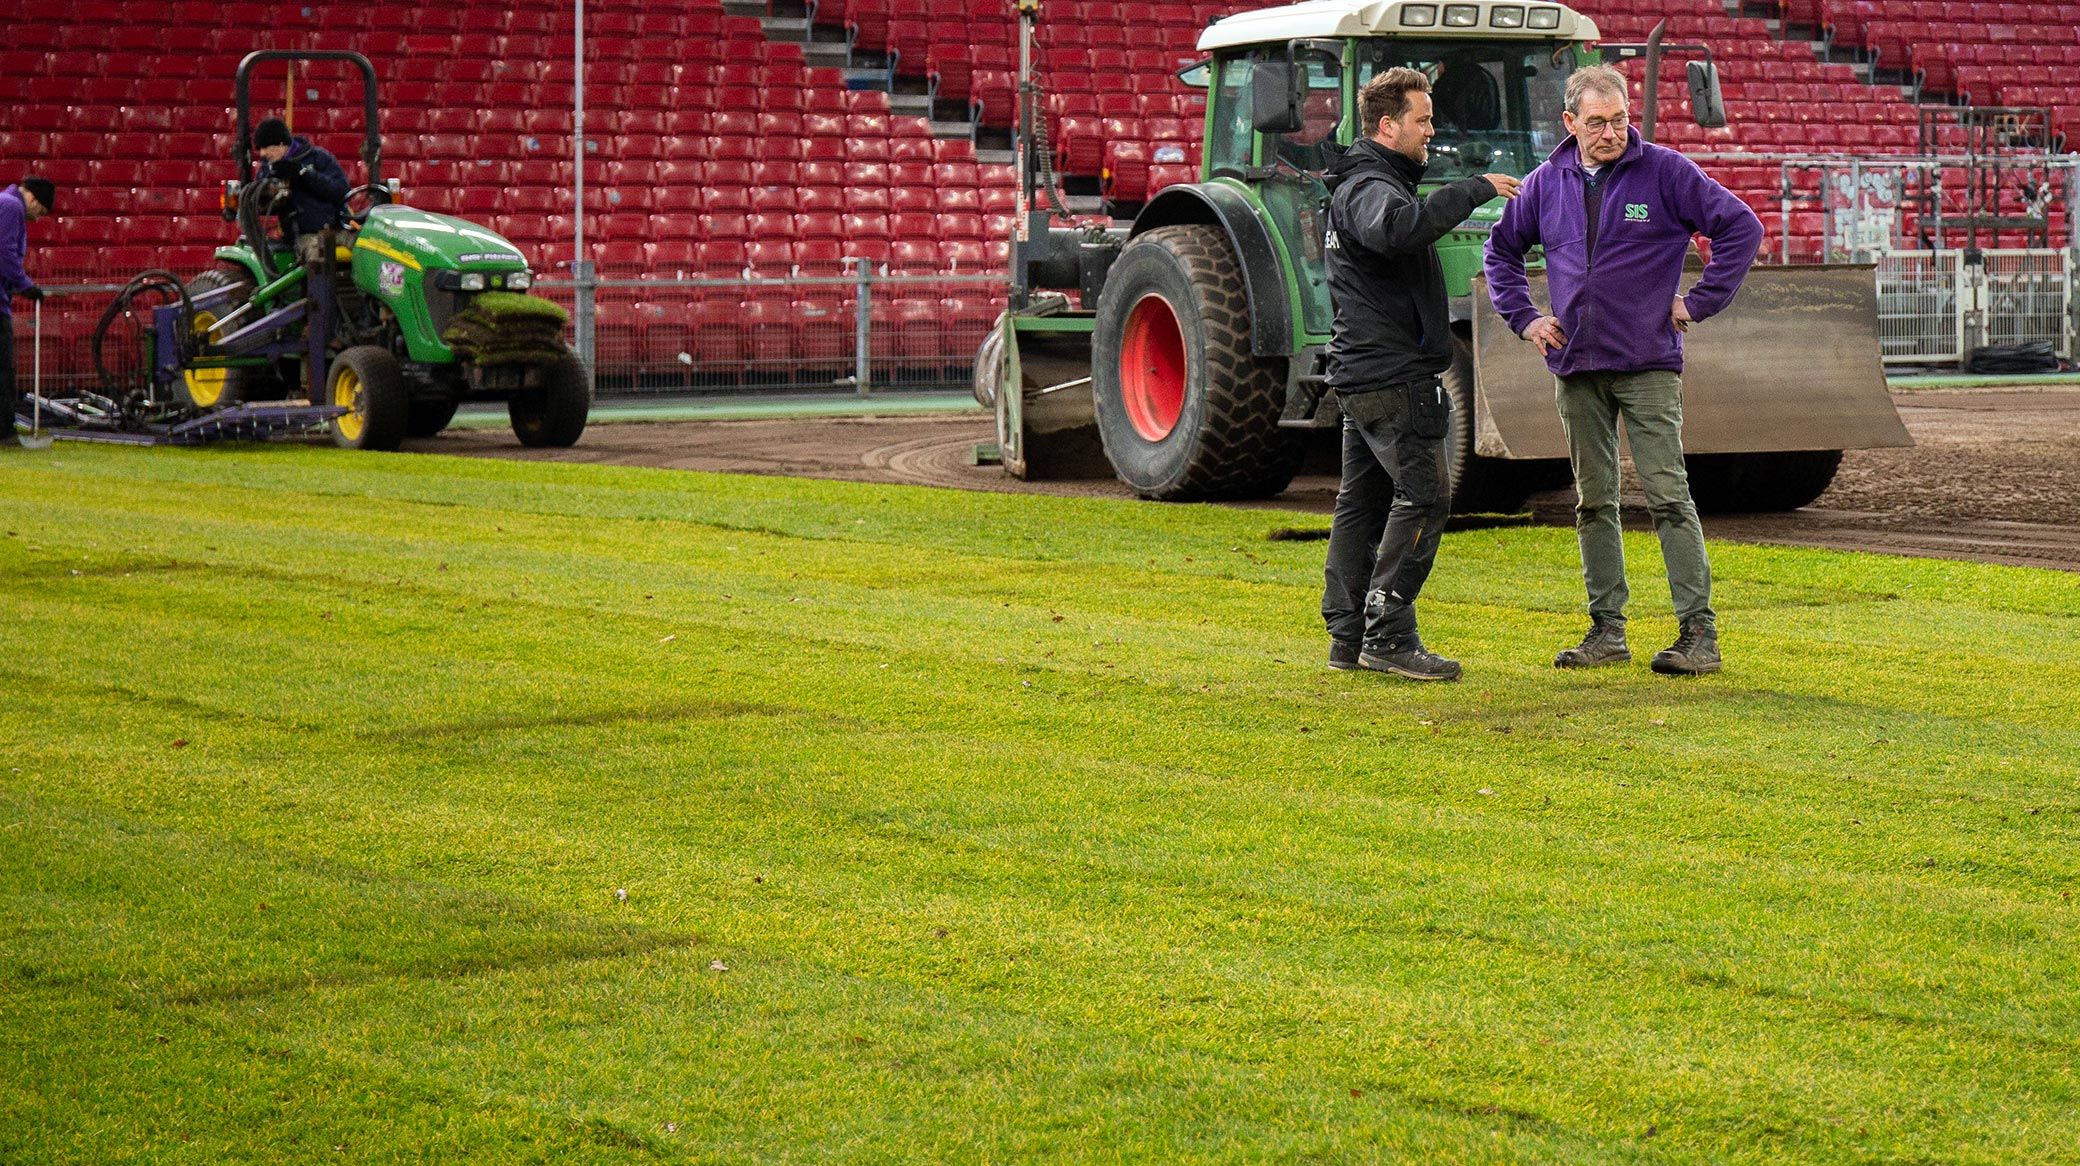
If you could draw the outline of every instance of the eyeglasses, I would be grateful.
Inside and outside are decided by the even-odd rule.
[[[1600,137],[1611,131],[1624,132],[1629,125],[1629,117],[1620,117],[1613,119],[1589,119],[1577,121],[1577,126],[1591,138]]]

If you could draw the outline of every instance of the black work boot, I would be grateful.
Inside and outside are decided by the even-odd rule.
[[[1652,671],[1668,675],[1697,675],[1717,672],[1722,668],[1715,624],[1706,619],[1692,619],[1684,623],[1680,634],[1672,646],[1656,654],[1651,663]]]
[[[1419,681],[1457,681],[1463,670],[1458,662],[1441,657],[1427,650],[1416,635],[1412,634],[1387,641],[1368,642],[1358,657],[1361,666],[1370,670],[1385,672]]]
[[[1555,668],[1585,668],[1630,661],[1631,655],[1625,637],[1625,621],[1605,618],[1595,618],[1590,629],[1578,646],[1561,651],[1554,657]]]
[[[1358,643],[1332,639],[1326,667],[1335,670],[1357,670],[1361,668],[1360,659],[1360,647]]]

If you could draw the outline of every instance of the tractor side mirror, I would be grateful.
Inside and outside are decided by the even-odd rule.
[[[1257,63],[1251,77],[1253,123],[1256,131],[1266,135],[1283,135],[1299,131],[1303,127],[1301,83],[1302,71],[1290,59],[1283,61],[1269,61]]]
[[[1697,125],[1704,128],[1721,128],[1727,123],[1719,78],[1715,67],[1710,61],[1693,61],[1687,62],[1687,70],[1692,112]]]

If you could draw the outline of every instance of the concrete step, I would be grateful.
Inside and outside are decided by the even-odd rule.
[[[972,140],[974,128],[972,122],[959,120],[932,120],[930,123],[932,136],[936,138]]]
[[[763,17],[761,22],[768,40],[805,43],[810,37],[810,24],[806,18]]]

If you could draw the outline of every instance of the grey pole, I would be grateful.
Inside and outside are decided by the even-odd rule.
[[[586,252],[584,237],[585,208],[583,199],[586,152],[584,113],[584,0],[575,0],[574,55],[574,251],[572,265],[575,301],[575,337],[579,356],[590,377],[595,366],[595,274]]]
[[[855,259],[857,278],[855,368],[854,378],[857,396],[864,398],[870,395],[871,351],[871,261],[865,258]]]
[[[2080,224],[2074,224],[2074,208],[2080,205],[2080,166],[2068,166],[2065,170],[2065,352],[2065,361],[2080,354],[2080,295],[2074,295],[2074,279],[2080,275]]]

